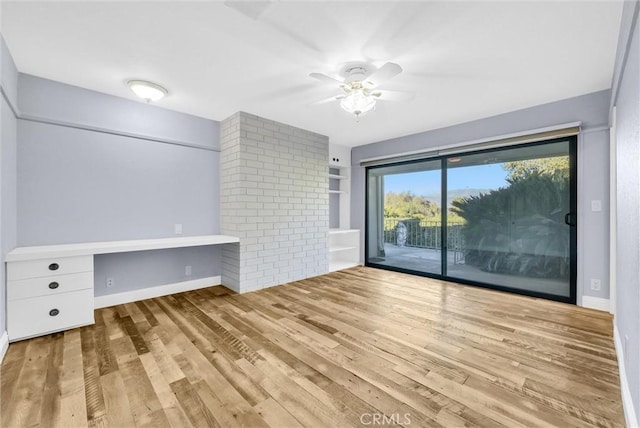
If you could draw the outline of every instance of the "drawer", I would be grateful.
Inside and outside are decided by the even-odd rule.
[[[54,258],[12,262],[7,262],[7,280],[17,280],[52,276],[73,273],[93,271],[93,255],[85,256]]]
[[[7,328],[10,341],[18,340],[94,323],[93,298],[94,300],[93,289],[58,294],[11,301],[7,303]],[[57,310],[57,315],[49,312]]]
[[[39,296],[45,296],[87,289],[93,289],[93,272],[78,273],[20,280],[7,281],[7,298],[9,301]]]

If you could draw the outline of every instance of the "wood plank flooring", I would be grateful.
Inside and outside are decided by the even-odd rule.
[[[500,427],[624,427],[611,317],[605,313],[552,302],[368,268],[356,268],[243,295],[234,294],[221,286],[97,310],[95,325],[11,344],[1,367],[1,427],[40,426],[143,427],[339,427],[362,426],[459,427],[467,426]]]

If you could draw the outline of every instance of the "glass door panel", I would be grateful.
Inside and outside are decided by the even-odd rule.
[[[366,265],[412,273],[575,303],[576,259],[576,136],[547,142],[480,151],[434,158],[428,160],[367,168]]]
[[[441,210],[442,200],[442,173],[440,160],[434,160],[368,169],[367,210],[367,263],[395,269],[442,275],[442,214]]]
[[[572,215],[570,168],[570,142],[562,142],[527,146],[452,157],[447,158],[447,205],[449,209],[449,222],[456,221],[448,230],[448,253],[446,273],[448,277],[519,290],[526,293],[545,294],[567,298],[571,297],[571,229]]]

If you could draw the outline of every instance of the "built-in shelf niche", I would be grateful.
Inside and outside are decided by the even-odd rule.
[[[330,225],[329,240],[329,258],[330,272],[360,265],[360,231],[350,229],[351,156],[350,158],[351,148],[343,146],[330,146],[330,151],[328,172],[329,188],[329,203],[330,207],[329,220]]]

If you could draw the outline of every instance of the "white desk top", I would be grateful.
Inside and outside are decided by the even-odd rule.
[[[6,262],[22,261],[49,258],[115,253],[151,250],[224,244],[229,243],[238,243],[240,238],[226,235],[209,235],[207,236],[197,236],[153,239],[97,242],[87,243],[54,245],[23,247],[18,247],[8,253],[6,258]]]

